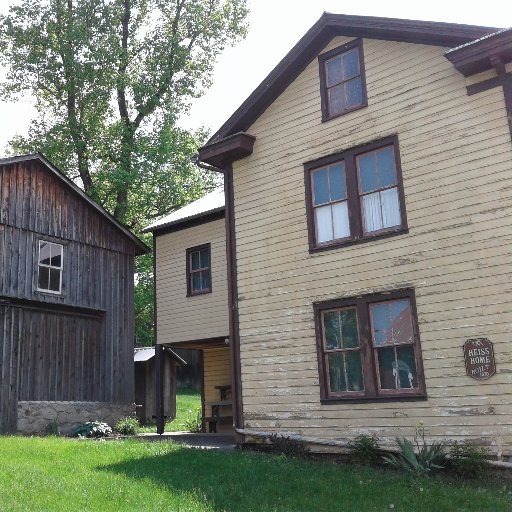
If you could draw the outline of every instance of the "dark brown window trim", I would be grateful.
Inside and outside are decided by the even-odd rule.
[[[309,162],[304,163],[304,172],[308,234],[309,252],[313,253],[366,242],[406,233],[408,229],[402,171],[400,156],[398,136],[392,135],[367,144],[357,146],[341,152]],[[355,160],[358,155],[375,150],[393,144],[397,178],[397,183],[401,220],[401,225],[396,227],[365,235],[363,233],[361,208],[357,184],[357,172],[355,164]],[[317,245],[316,239],[314,215],[312,200],[311,171],[321,167],[341,160],[345,162],[347,182],[347,192],[351,237]]]
[[[212,273],[211,250],[211,243],[201,245],[186,249],[186,269],[187,291],[187,297],[206,294],[212,292]],[[202,250],[208,249],[209,259],[210,281],[210,288],[197,291],[193,291],[191,284],[191,275],[192,277],[190,262],[190,257],[191,253]]]
[[[368,105],[364,60],[363,47],[363,41],[361,37],[318,56],[319,68],[322,123],[347,114],[365,107]],[[358,48],[362,91],[362,102],[361,104],[334,115],[330,115],[328,109],[328,104],[325,65],[326,61],[350,50],[357,47]]]
[[[360,403],[390,401],[425,400],[427,396],[425,384],[423,362],[416,307],[415,294],[413,289],[405,289],[389,292],[383,292],[376,294],[370,294],[353,298],[332,300],[313,304],[314,311],[318,366],[320,383],[321,404],[334,403]],[[386,301],[403,299],[405,298],[410,301],[416,361],[418,388],[413,392],[402,390],[379,390],[377,384],[378,374],[376,366],[374,350],[372,345],[369,315],[369,304]],[[321,315],[323,311],[333,309],[345,308],[348,307],[355,307],[358,315],[358,328],[365,386],[364,395],[352,392],[351,396],[328,396],[328,372],[325,366]]]

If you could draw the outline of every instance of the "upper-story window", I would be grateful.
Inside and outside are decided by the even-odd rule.
[[[63,246],[59,244],[40,240],[38,254],[38,282],[37,289],[41,291],[58,294],[62,292],[63,253]]]
[[[187,249],[187,296],[194,295],[212,292],[211,273],[211,248],[209,243],[204,245]]]
[[[362,40],[358,39],[319,56],[322,115],[323,121],[336,117],[363,107],[367,105],[367,100],[365,78]]]
[[[315,304],[321,393],[323,399],[376,399],[394,397],[425,397],[425,389],[413,290],[405,290],[397,292]]]
[[[403,189],[399,157],[398,140],[394,136],[371,144],[346,151],[305,165],[305,177],[310,249],[315,250],[351,243],[407,230]]]

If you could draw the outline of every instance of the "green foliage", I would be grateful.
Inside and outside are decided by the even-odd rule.
[[[74,428],[71,435],[74,437],[97,438],[108,437],[112,435],[112,431],[111,427],[107,424],[102,422],[95,421],[93,422],[87,422],[78,426]]]
[[[134,435],[137,433],[139,425],[139,420],[135,417],[126,417],[119,420],[114,427],[114,431],[122,435]]]
[[[182,425],[183,425],[184,429],[193,433],[197,433],[201,432],[202,428],[202,422],[201,407],[197,407],[195,411],[193,410],[189,410],[187,415],[183,421]]]
[[[350,457],[354,462],[365,465],[372,465],[377,463],[379,459],[378,442],[378,438],[376,434],[368,435],[370,434],[360,434],[348,442],[348,447],[350,450]]]
[[[444,468],[446,460],[446,447],[444,443],[436,442],[428,446],[425,440],[425,430],[421,422],[415,429],[414,444],[405,438],[400,439],[396,439],[399,450],[398,455],[390,455],[384,457],[385,463],[397,469],[418,474],[429,474]]]
[[[155,219],[179,208],[200,197],[218,184],[219,176],[198,168],[191,159],[209,135],[204,129],[191,132],[178,127],[177,120],[188,112],[191,100],[202,95],[211,82],[211,76],[217,55],[227,46],[235,44],[246,35],[247,0],[82,0],[75,2],[60,0],[25,0],[10,7],[9,15],[0,16],[0,62],[7,70],[6,80],[0,85],[0,94],[5,98],[16,99],[30,93],[34,99],[38,116],[31,122],[28,134],[14,136],[8,150],[12,154],[42,152],[69,177],[81,184],[86,192],[137,234]],[[152,256],[145,256],[137,265],[137,284],[135,293],[137,341],[142,345],[153,345],[153,311]]]
[[[284,455],[287,457],[307,457],[310,451],[308,447],[304,442],[297,440],[291,438],[277,433],[273,433],[275,434],[271,434],[269,438],[271,443],[272,451],[276,453]]]
[[[450,457],[448,463],[450,469],[456,474],[464,478],[479,478],[483,477],[489,468],[490,451],[487,447],[479,445],[466,439],[464,442],[456,444],[450,448],[449,453]]]

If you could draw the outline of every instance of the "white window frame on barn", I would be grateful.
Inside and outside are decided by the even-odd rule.
[[[37,290],[41,292],[54,294],[58,295],[62,294],[62,281],[64,252],[62,244],[59,244],[45,240],[39,240],[38,247],[38,257],[37,261],[38,265],[37,286]],[[46,255],[42,255],[42,250],[47,246],[49,247],[50,251],[49,263],[44,263],[45,259],[41,259]],[[52,282],[52,274],[55,276],[58,271],[58,290],[51,286]],[[47,274],[47,287],[41,286],[41,279],[43,272]],[[53,261],[55,257],[60,257],[60,265],[56,265]]]

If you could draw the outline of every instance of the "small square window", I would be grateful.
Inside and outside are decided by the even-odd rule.
[[[376,399],[390,397],[423,397],[425,393],[421,355],[415,310],[414,294],[412,290],[403,291],[324,303],[314,304],[317,331],[317,341],[322,399]]]
[[[311,251],[372,239],[378,236],[407,231],[405,208],[405,202],[399,158],[398,141],[396,137],[389,138],[345,151],[320,160],[305,164],[306,196],[310,247]]]
[[[209,293],[212,291],[211,276],[211,251],[210,244],[205,244],[205,245],[187,249],[186,258],[187,256],[187,296]]]
[[[365,82],[363,50],[362,40],[358,39],[319,56],[322,115],[322,120],[325,121],[363,107],[367,105],[366,86]]]
[[[63,246],[59,244],[40,240],[38,250],[38,268],[37,287],[38,291],[42,291],[50,293],[60,294],[62,290],[63,252]]]

